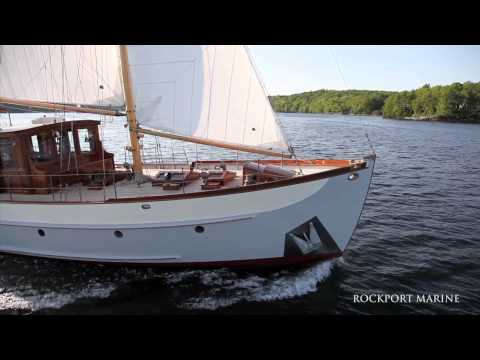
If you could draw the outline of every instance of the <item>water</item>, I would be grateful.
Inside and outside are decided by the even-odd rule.
[[[282,114],[281,119],[289,139],[296,148],[299,157],[327,157],[350,158],[368,154],[370,150],[364,134],[366,129],[378,155],[372,186],[358,227],[347,250],[342,258],[302,269],[251,273],[226,270],[164,272],[157,269],[139,269],[115,268],[0,255],[0,313],[95,314],[207,313],[254,314],[478,314],[480,310],[480,125],[398,121],[372,117]],[[360,304],[353,301],[354,294],[373,293],[392,294],[458,294],[459,304],[420,304],[416,303]],[[123,147],[128,135],[122,124],[107,119],[104,134],[106,147],[122,162],[124,155]],[[165,141],[160,148],[164,157],[171,156],[172,148],[176,158],[208,158],[207,148],[193,145],[184,150],[179,143]],[[235,158],[235,153],[219,150],[224,157]],[[145,139],[145,145],[155,145],[154,139]]]

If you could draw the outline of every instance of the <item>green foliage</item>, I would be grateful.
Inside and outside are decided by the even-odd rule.
[[[398,93],[392,95],[387,98],[384,105],[383,112],[384,117],[400,118],[411,117],[414,113],[413,107],[412,105],[415,100],[415,96],[414,92],[409,92],[406,91]]]
[[[432,87],[428,84],[414,91],[391,92],[381,91],[348,90],[344,91],[321,90],[286,96],[275,96],[270,98],[273,108],[278,112],[330,113],[378,115],[382,114],[387,118],[409,118],[480,122],[480,83],[467,82],[462,84],[457,82],[447,86],[436,86]]]
[[[317,91],[304,93],[287,96],[275,96],[270,98],[275,111],[282,112],[328,113],[364,114],[381,113],[384,101],[389,96],[390,92],[380,91],[372,91],[352,90],[344,91],[321,90]]]

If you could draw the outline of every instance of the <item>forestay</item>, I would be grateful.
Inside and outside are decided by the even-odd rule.
[[[115,45],[0,45],[0,97],[10,99],[40,101],[52,103],[103,106],[123,106],[124,102],[120,67],[119,48]]]
[[[288,147],[276,116],[272,109],[268,98],[249,55],[247,48],[243,46],[160,45],[158,46],[128,46],[130,71],[132,78],[136,107],[137,118],[141,127],[166,131],[177,134],[216,141],[268,148],[287,152]]]

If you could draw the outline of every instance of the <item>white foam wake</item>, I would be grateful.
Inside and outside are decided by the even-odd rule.
[[[172,299],[178,307],[191,310],[212,310],[233,305],[242,301],[251,302],[282,300],[302,296],[316,291],[318,284],[330,275],[333,261],[316,264],[309,268],[299,271],[284,271],[263,275],[241,274],[225,269],[207,271],[199,270],[176,272],[160,272],[149,269],[140,270],[134,269],[120,269],[108,275],[95,272],[91,274],[84,269],[86,273],[80,272],[72,279],[66,282],[50,281],[42,287],[35,282],[28,282],[20,286],[0,288],[0,313],[21,312],[29,313],[43,309],[58,309],[82,299],[100,299],[110,297],[113,291],[124,285],[133,281],[162,280],[162,284],[179,291],[172,291]]]
[[[236,274],[227,270],[221,270],[202,272],[199,276],[199,280],[206,288],[202,293],[197,296],[188,299],[180,304],[179,307],[189,309],[201,309],[214,310],[222,307],[226,307],[244,301],[257,302],[266,301],[283,300],[306,295],[316,291],[318,284],[330,275],[333,262],[327,261],[313,266],[307,269],[294,273],[284,271],[265,277],[254,275],[243,278],[238,277]],[[193,276],[193,273],[183,275],[181,279],[175,276],[169,279],[171,284],[176,284],[189,277]]]
[[[27,311],[27,312],[50,308],[58,309],[79,299],[92,298],[107,298],[116,287],[112,285],[99,284],[95,284],[81,289],[76,289],[67,293],[63,292],[51,291],[42,293],[31,288],[16,289],[12,291],[4,290],[0,293],[0,311]]]

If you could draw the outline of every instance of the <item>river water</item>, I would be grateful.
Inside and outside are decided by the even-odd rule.
[[[480,125],[386,120],[379,117],[330,115],[281,114],[280,118],[286,133],[298,156],[310,158],[355,158],[371,153],[365,134],[367,132],[378,156],[371,188],[357,229],[348,248],[340,259],[300,269],[271,272],[236,272],[226,269],[167,272],[156,269],[113,268],[49,260],[0,255],[0,314],[173,314],[217,313],[234,314],[479,314],[480,307]],[[183,146],[178,142],[164,141],[158,144],[152,138],[145,138],[146,155],[164,160],[172,156],[176,158],[205,159],[210,156],[236,158],[236,153],[221,150],[214,154],[207,147]],[[354,301],[354,295],[373,294],[448,294],[457,296],[458,303],[421,303],[417,302],[359,303]],[[126,130],[121,122],[106,118],[103,133],[105,146],[123,163],[125,155],[123,147],[128,139]],[[150,151],[151,145],[158,145],[154,151]],[[5,126],[6,117],[0,119]]]

